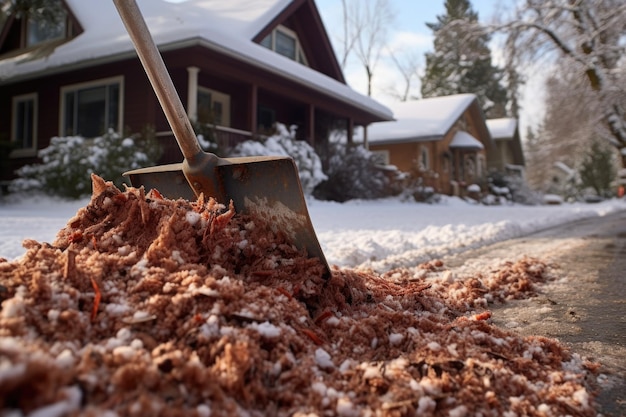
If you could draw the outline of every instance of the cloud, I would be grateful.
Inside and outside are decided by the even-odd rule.
[[[404,31],[399,31],[393,33],[390,39],[389,46],[391,50],[406,49],[413,49],[418,50],[421,52],[432,48],[433,42],[433,36],[414,32]]]

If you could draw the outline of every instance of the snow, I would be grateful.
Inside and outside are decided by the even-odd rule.
[[[389,106],[396,121],[375,123],[368,127],[367,135],[369,143],[382,143],[391,139],[398,141],[422,138],[429,140],[441,138],[448,132],[453,125],[476,98],[475,94],[458,94],[453,95],[416,100],[391,104]]]
[[[514,137],[517,127],[517,120],[514,118],[501,118],[497,119],[490,119],[486,120],[486,123],[491,136],[494,140],[501,139],[510,139]]]
[[[626,209],[626,199],[611,199],[596,204],[570,203],[530,206],[516,204],[488,206],[469,203],[459,198],[443,196],[438,204],[425,204],[401,201],[397,198],[367,201],[357,200],[341,203],[321,201],[308,198],[309,213],[323,251],[329,263],[343,267],[368,268],[383,271],[402,266],[414,266],[419,263],[468,250],[511,238],[522,236],[574,220],[603,216]],[[32,239],[42,242],[53,242],[58,231],[62,229],[80,208],[87,205],[88,199],[69,202],[42,196],[16,197],[0,200],[0,256],[11,261],[22,256],[25,252],[21,245],[24,239]]]
[[[477,139],[468,133],[463,131],[457,131],[454,136],[450,144],[450,148],[476,149],[484,149],[483,144]]]

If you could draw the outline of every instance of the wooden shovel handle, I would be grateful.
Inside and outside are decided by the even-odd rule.
[[[156,46],[138,6],[135,0],[113,0],[123,22],[133,42],[138,55],[169,123],[183,155],[185,159],[191,159],[203,152],[198,143],[197,138],[184,108],[176,91],[163,60]]]

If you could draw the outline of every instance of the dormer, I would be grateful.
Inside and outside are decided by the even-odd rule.
[[[260,44],[265,47],[302,64],[308,66],[307,60],[303,49],[297,34],[292,30],[282,25],[279,25],[261,40]]]
[[[345,84],[345,79],[335,55],[331,43],[316,6],[314,0],[290,0],[282,11],[269,21],[259,19],[260,24],[253,33],[252,41],[288,58]]]
[[[30,14],[26,11],[14,10],[2,10],[2,16],[0,22],[2,29],[0,33],[0,55],[13,55],[25,52],[35,51],[39,49],[48,50],[57,46],[75,37],[82,32],[82,29],[67,7],[63,0],[50,0],[45,3],[45,12]]]

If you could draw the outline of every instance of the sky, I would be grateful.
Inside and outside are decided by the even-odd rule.
[[[321,246],[329,264],[354,268],[371,268],[380,272],[403,266],[409,267],[417,264],[508,239],[522,236],[574,220],[606,215],[621,210],[626,210],[626,200],[615,199],[595,204],[577,203],[573,204],[528,206],[508,204],[493,206],[471,204],[456,197],[442,196],[441,202],[434,204],[406,202],[398,198],[368,201],[360,200],[343,203],[328,202],[311,199],[307,203],[310,216]],[[26,253],[22,246],[23,239],[52,243],[56,235],[81,208],[87,205],[89,199],[66,201],[39,196],[13,196],[0,200],[0,258],[14,261]]]

